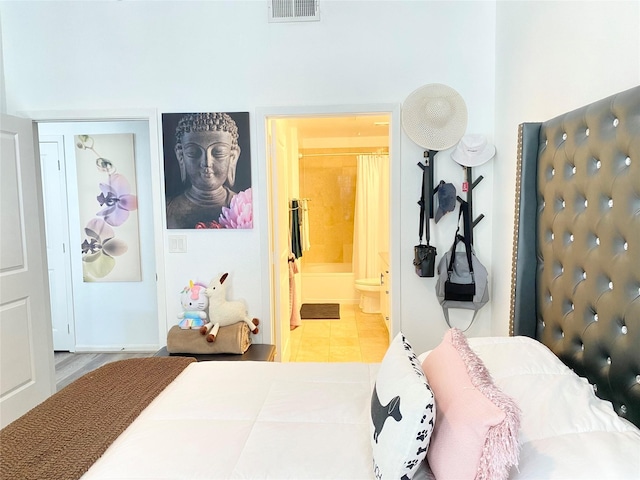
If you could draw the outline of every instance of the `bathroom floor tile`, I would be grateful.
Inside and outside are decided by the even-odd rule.
[[[362,361],[366,363],[381,363],[387,350],[374,349],[372,350],[361,348]]]
[[[372,349],[381,349],[385,351],[388,347],[389,343],[386,338],[364,337],[359,337],[359,343],[361,347]]]
[[[296,357],[296,362],[329,362],[329,351],[323,352],[314,352],[307,350],[300,350]]]
[[[360,343],[359,338],[356,336],[347,337],[349,336],[335,336],[332,334],[330,341],[330,348],[339,347],[349,347],[356,348],[354,347],[360,348]]]
[[[389,341],[389,334],[381,314],[365,314],[360,311],[358,305],[346,304],[341,304],[341,320],[303,320],[301,326],[291,332],[291,361],[300,362],[358,362],[377,363],[381,361],[388,347]]]
[[[292,330],[290,330],[290,338],[293,339],[301,339],[304,331],[304,325],[302,325]]]
[[[362,362],[362,356],[359,347],[337,347],[332,345],[330,349],[329,358],[329,362]]]
[[[347,308],[350,307],[354,307],[352,306],[342,306],[341,304],[340,313],[340,319],[343,320],[355,320],[356,316],[356,312],[351,308]]]
[[[308,321],[303,321],[304,325],[303,338],[308,336],[329,338],[331,329],[330,324],[331,321],[319,320],[306,320]]]
[[[331,338],[337,337],[358,338],[358,327],[354,324],[335,324],[331,326]]]

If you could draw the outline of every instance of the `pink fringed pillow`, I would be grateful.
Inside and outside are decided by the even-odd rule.
[[[435,397],[437,414],[435,426],[427,456],[430,467],[437,479],[457,479],[500,480],[508,478],[510,468],[518,464],[519,447],[517,437],[520,421],[520,411],[514,401],[495,386],[488,371],[480,359],[469,347],[465,337],[460,330],[453,328],[446,332],[442,342],[424,360],[422,366]]]

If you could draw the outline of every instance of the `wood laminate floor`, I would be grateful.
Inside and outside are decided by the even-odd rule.
[[[70,383],[83,375],[92,371],[101,366],[114,361],[132,358],[152,357],[154,353],[125,353],[121,352],[109,353],[84,353],[54,352],[56,383],[56,391],[60,390]]]

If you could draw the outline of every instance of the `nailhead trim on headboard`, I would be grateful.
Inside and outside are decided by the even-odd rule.
[[[509,336],[515,336],[514,327],[515,307],[517,271],[518,245],[518,241],[520,221],[520,208],[522,173],[523,137],[523,125],[521,124],[518,129],[517,160],[516,170],[515,193],[514,231],[513,233],[512,252],[511,282],[510,301],[510,309]]]

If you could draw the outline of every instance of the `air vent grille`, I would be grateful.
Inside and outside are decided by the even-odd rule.
[[[314,21],[319,21],[318,0],[268,0],[269,8],[269,22],[291,22]]]

